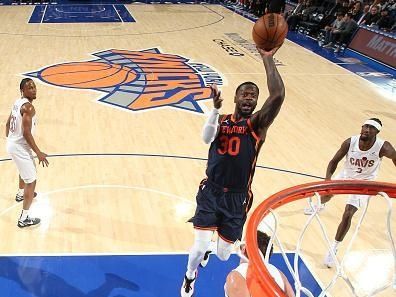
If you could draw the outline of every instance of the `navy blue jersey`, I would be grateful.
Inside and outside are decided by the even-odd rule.
[[[254,132],[251,125],[250,119],[242,119],[238,121],[234,120],[232,115],[224,115],[220,122],[219,132],[217,136],[211,144],[209,151],[207,167],[206,173],[209,181],[228,189],[243,189],[250,190],[250,186],[253,177],[258,154],[263,142]]]

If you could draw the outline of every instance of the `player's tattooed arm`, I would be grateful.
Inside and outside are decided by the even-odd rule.
[[[253,127],[258,135],[264,140],[267,130],[277,116],[284,101],[285,95],[285,89],[283,81],[279,73],[274,61],[273,56],[278,48],[276,48],[268,52],[262,49],[257,48],[262,58],[266,73],[267,77],[267,84],[269,92],[269,96],[265,102],[261,109],[252,116],[251,120]]]

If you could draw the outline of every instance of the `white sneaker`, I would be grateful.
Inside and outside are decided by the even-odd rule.
[[[318,208],[318,207],[316,204],[312,206],[310,205],[304,209],[304,214],[307,215],[312,215]],[[325,204],[320,204],[319,208],[318,213],[322,211],[325,207]]]
[[[329,268],[330,268],[334,267],[335,263],[335,260],[332,255],[330,250],[329,250],[326,255],[324,259],[324,265],[328,267]],[[337,252],[337,250],[333,250],[335,255]]]
[[[18,220],[17,226],[21,228],[32,226],[40,224],[41,220],[38,218],[32,218],[28,216],[24,221]]]
[[[189,297],[193,296],[194,291],[194,287],[197,276],[197,274],[196,274],[194,279],[188,279],[186,275],[184,277],[183,286],[182,284],[181,291],[181,297]]]
[[[15,197],[15,200],[18,202],[20,202],[24,200],[24,196],[23,195],[19,195],[18,192]],[[33,198],[36,198],[37,194],[35,191],[34,194]]]

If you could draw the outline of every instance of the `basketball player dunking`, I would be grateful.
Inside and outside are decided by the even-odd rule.
[[[210,145],[206,174],[207,178],[201,182],[196,199],[197,205],[195,215],[192,220],[195,230],[195,241],[190,251],[187,268],[181,291],[181,297],[189,297],[193,295],[197,272],[197,268],[208,250],[214,230],[219,234],[216,245],[218,258],[225,261],[229,258],[235,241],[241,238],[244,224],[253,198],[251,187],[252,180],[259,151],[265,140],[267,131],[279,112],[284,100],[285,90],[283,82],[272,57],[278,48],[268,51],[259,49],[267,76],[267,83],[269,91],[269,96],[260,110],[253,114],[258,101],[259,89],[257,85],[251,82],[245,82],[237,87],[234,98],[235,109],[233,114],[219,115],[219,110],[223,103],[216,85],[212,87],[214,108],[210,113],[203,129],[203,140]]]
[[[32,149],[36,154],[39,162],[46,166],[49,164],[46,154],[40,151],[33,137],[35,126],[35,109],[32,103],[36,98],[36,86],[32,79],[28,78],[23,78],[20,84],[21,98],[17,99],[12,108],[12,110],[6,124],[7,150],[18,169],[19,173],[19,190],[16,196],[17,201],[23,201],[23,208],[17,225],[21,228],[36,225],[40,223],[40,219],[29,216],[29,210],[33,200],[37,174],[35,164],[32,153]]]
[[[383,157],[390,158],[396,167],[396,151],[390,143],[377,137],[382,128],[382,124],[380,120],[376,118],[371,118],[363,123],[360,134],[347,139],[342,143],[341,147],[336,153],[328,165],[326,173],[326,180],[330,180],[336,169],[341,159],[345,157],[344,167],[341,173],[335,179],[350,180],[373,180],[377,177],[381,162]],[[334,254],[336,254],[338,246],[344,238],[349,230],[353,216],[359,208],[364,207],[367,203],[369,196],[365,195],[350,195],[347,202],[342,218],[341,222],[338,227],[336,235],[332,247]],[[334,261],[330,250],[325,257],[324,264],[328,267],[334,266]],[[332,195],[321,196],[321,205],[319,211],[324,208],[324,204],[330,200]],[[303,213],[310,214],[315,210],[308,206]]]

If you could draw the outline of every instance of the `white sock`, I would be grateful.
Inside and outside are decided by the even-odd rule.
[[[333,245],[332,243],[332,248],[335,252],[338,248],[338,245],[342,242],[334,240]]]
[[[195,278],[196,274],[196,270],[194,271],[187,270],[186,274],[187,278],[191,280]]]
[[[216,254],[218,258],[222,261],[227,261],[229,258],[234,248],[234,243],[227,242],[220,237],[218,237],[217,244],[217,252]]]
[[[19,219],[20,221],[24,221],[28,216],[29,214],[29,210],[25,210],[23,209],[21,213],[21,215]]]
[[[213,241],[213,239],[210,243],[208,250],[212,252],[210,253],[217,254],[217,240]]]
[[[190,251],[188,261],[186,276],[190,279],[194,279],[196,275],[197,268],[204,257],[205,252],[208,250],[210,244],[213,231],[207,230],[201,230],[195,229],[195,240],[193,245]]]
[[[24,189],[18,189],[17,195],[18,194],[19,196],[23,196],[24,194]]]

